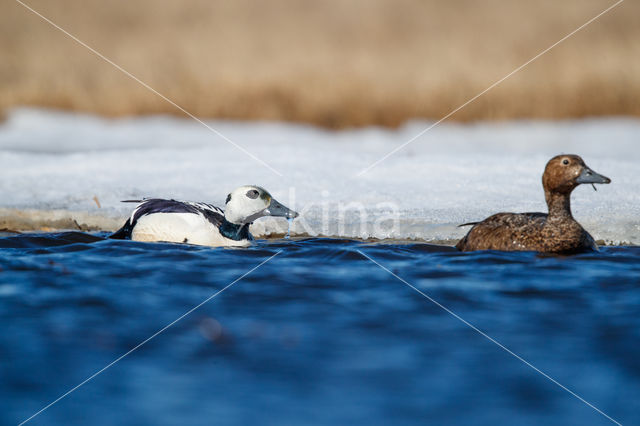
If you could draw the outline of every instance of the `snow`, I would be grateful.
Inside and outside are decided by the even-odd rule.
[[[430,122],[411,122],[398,129],[369,128],[343,131],[329,131],[307,126],[280,123],[209,121],[205,123],[233,142],[227,141],[195,120],[164,116],[115,119],[27,108],[12,110],[0,127],[0,208],[36,211],[74,212],[93,219],[109,230],[129,213],[133,206],[119,201],[150,196],[209,202],[221,206],[230,190],[247,183],[266,187],[277,200],[302,213],[294,222],[292,234],[409,239],[435,241],[459,239],[466,230],[455,225],[478,220],[498,211],[546,211],[540,180],[546,160],[559,153],[579,153],[590,167],[612,179],[612,184],[598,186],[598,193],[584,184],[574,192],[572,200],[573,214],[594,237],[608,242],[640,244],[640,203],[636,192],[640,185],[640,120],[620,118],[593,119],[569,121],[519,121],[467,124],[443,122],[360,176],[361,171],[429,126]],[[287,220],[267,217],[252,225],[256,236],[287,232]],[[233,145],[238,145],[276,170],[281,176]]]

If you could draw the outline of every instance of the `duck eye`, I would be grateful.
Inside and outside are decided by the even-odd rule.
[[[231,199],[231,194],[228,194],[226,199],[225,204],[228,204]]]
[[[565,165],[568,165],[569,164],[569,160],[567,159],[565,159],[561,162]]]
[[[249,190],[246,194],[246,196],[252,199],[256,199],[259,195],[259,192],[256,190]]]

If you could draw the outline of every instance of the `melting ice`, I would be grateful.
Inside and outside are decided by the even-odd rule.
[[[565,121],[520,121],[472,124],[442,123],[360,176],[359,172],[427,128],[430,122],[411,122],[396,130],[372,128],[331,132],[308,126],[276,123],[213,121],[207,123],[273,169],[267,167],[193,120],[164,116],[112,120],[92,116],[33,109],[15,109],[0,126],[0,207],[81,213],[102,220],[105,228],[112,228],[129,213],[130,206],[119,200],[158,197],[203,201],[223,206],[227,192],[245,183],[263,186],[286,205],[302,214],[290,226],[291,234],[434,240],[448,240],[460,237],[466,230],[457,228],[456,224],[477,220],[499,211],[546,211],[540,180],[545,163],[551,156],[561,153],[577,153],[596,171],[612,178],[612,184],[600,186],[597,193],[586,185],[575,190],[572,200],[573,215],[599,240],[640,244],[640,206],[637,189],[640,185],[640,120],[618,118]],[[286,233],[289,224],[280,218],[267,218],[256,221],[251,230],[257,236]]]

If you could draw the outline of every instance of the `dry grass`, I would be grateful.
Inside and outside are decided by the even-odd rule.
[[[414,117],[439,118],[612,4],[612,0],[569,0],[563,1],[493,0],[481,2],[473,0],[306,0],[179,0],[26,0],[30,5],[196,115],[206,117],[300,121],[335,127],[375,124],[394,126]],[[520,118],[560,118],[599,115],[640,115],[640,3],[628,0],[609,13],[454,116],[453,120]],[[35,105],[94,112],[111,116],[180,112],[80,46],[13,1],[4,0],[0,17],[0,110],[17,105]]]

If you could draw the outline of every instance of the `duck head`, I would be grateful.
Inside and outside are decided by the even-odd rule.
[[[576,155],[559,155],[554,157],[547,163],[542,180],[545,192],[551,193],[570,194],[579,184],[607,184],[611,182],[609,178],[599,174],[594,171],[586,165],[580,156]]]
[[[234,224],[241,225],[248,224],[261,217],[268,216],[273,216],[289,218],[297,218],[299,214],[283,205],[276,200],[264,189],[260,187],[247,185],[236,189],[227,196],[225,212],[224,214],[227,221]]]

